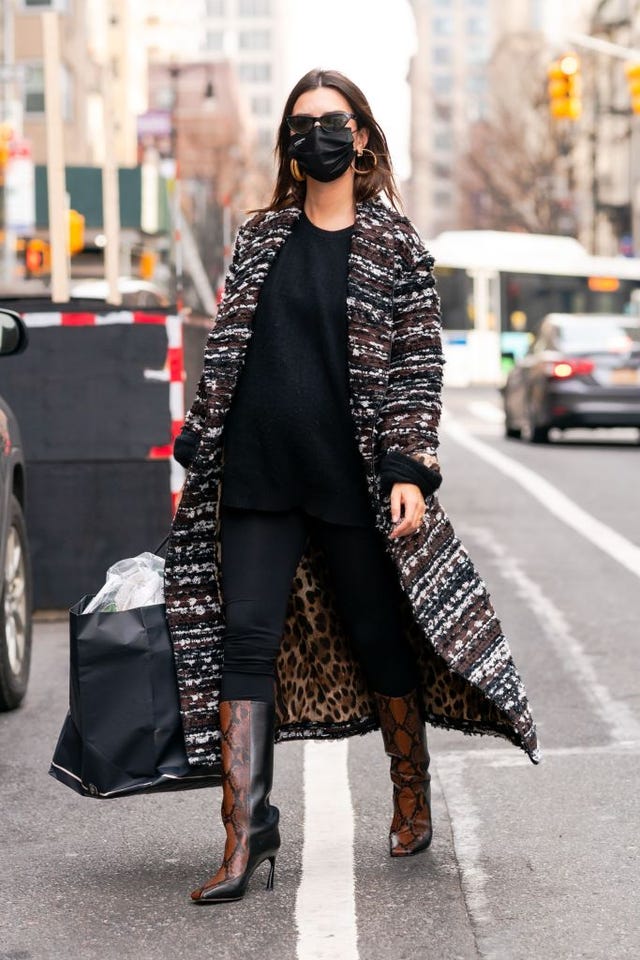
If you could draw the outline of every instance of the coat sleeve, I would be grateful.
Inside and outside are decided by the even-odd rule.
[[[389,376],[384,398],[378,417],[380,446],[383,455],[395,451],[413,458],[431,469],[439,469],[436,456],[439,443],[438,432],[441,410],[442,373],[444,361],[442,352],[440,300],[435,286],[434,259],[424,246],[414,229],[410,227],[409,234],[399,246],[394,289],[393,334]]]
[[[189,442],[193,442],[190,438],[194,437],[198,442],[203,430],[207,412],[207,394],[204,369],[198,384],[195,398],[185,418],[181,434],[188,435]],[[246,225],[242,225],[237,233],[232,258],[225,277],[224,287],[227,292],[235,278],[242,261],[246,247]],[[215,338],[215,333],[218,322],[223,322],[225,297],[223,296],[218,312],[218,317],[209,334],[205,352],[209,350]]]

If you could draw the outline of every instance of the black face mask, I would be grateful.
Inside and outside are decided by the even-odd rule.
[[[354,155],[354,144],[352,131],[348,128],[329,133],[323,130],[318,124],[306,135],[293,135],[288,149],[289,157],[297,160],[301,170],[315,180],[322,182],[330,182],[341,176],[348,168]]]

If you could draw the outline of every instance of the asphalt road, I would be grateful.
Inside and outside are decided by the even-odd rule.
[[[200,909],[189,902],[188,892],[217,866],[222,847],[218,790],[103,802],[80,798],[47,776],[48,764],[67,705],[66,623],[39,623],[36,631],[32,683],[22,710],[0,717],[0,960],[156,960],[198,957],[220,960],[476,960],[616,960],[638,956],[640,945],[638,822],[640,719],[639,641],[640,513],[638,506],[640,450],[633,432],[572,435],[545,448],[503,440],[497,393],[459,390],[447,393],[441,457],[445,478],[440,497],[487,583],[525,682],[538,724],[544,762],[535,768],[519,750],[498,739],[431,730],[435,837],[429,852],[405,862],[392,862],[385,851],[391,800],[387,768],[378,733],[337,744],[278,746],[274,798],[281,808],[284,842],[277,862],[275,891],[265,892],[266,869],[257,873],[244,902]]]

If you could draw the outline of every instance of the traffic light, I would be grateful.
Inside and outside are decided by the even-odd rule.
[[[80,252],[84,249],[84,233],[85,217],[75,210],[69,208],[68,213],[69,243],[69,251],[70,255]]]
[[[49,244],[38,238],[33,238],[27,242],[25,250],[25,264],[27,276],[37,277],[50,271],[50,251]]]
[[[631,102],[631,109],[634,114],[640,114],[640,62],[630,62],[625,65],[625,71],[628,83]]]
[[[0,168],[4,168],[6,166],[10,153],[10,142],[13,136],[13,129],[9,123],[0,123]]]
[[[145,280],[151,280],[154,274],[157,261],[157,255],[153,250],[143,249],[140,254],[138,268],[139,276]]]
[[[550,112],[555,119],[567,119],[573,121],[579,120],[582,112],[580,62],[577,54],[569,52],[556,60],[548,67],[548,88]]]

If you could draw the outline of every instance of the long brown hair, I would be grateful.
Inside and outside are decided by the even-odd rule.
[[[303,76],[290,92],[284,107],[274,152],[277,164],[277,177],[270,205],[256,212],[278,211],[295,203],[302,204],[306,193],[306,181],[296,181],[291,174],[288,150],[290,135],[285,118],[290,115],[298,98],[307,91],[321,87],[332,87],[343,95],[356,115],[356,122],[358,129],[365,127],[368,131],[367,149],[373,151],[378,161],[366,175],[356,176],[354,180],[354,193],[356,202],[373,198],[384,192],[392,205],[399,211],[402,206],[394,176],[387,141],[383,131],[374,118],[367,100],[358,86],[338,71],[314,69]],[[364,153],[363,159],[372,160],[371,155]]]

